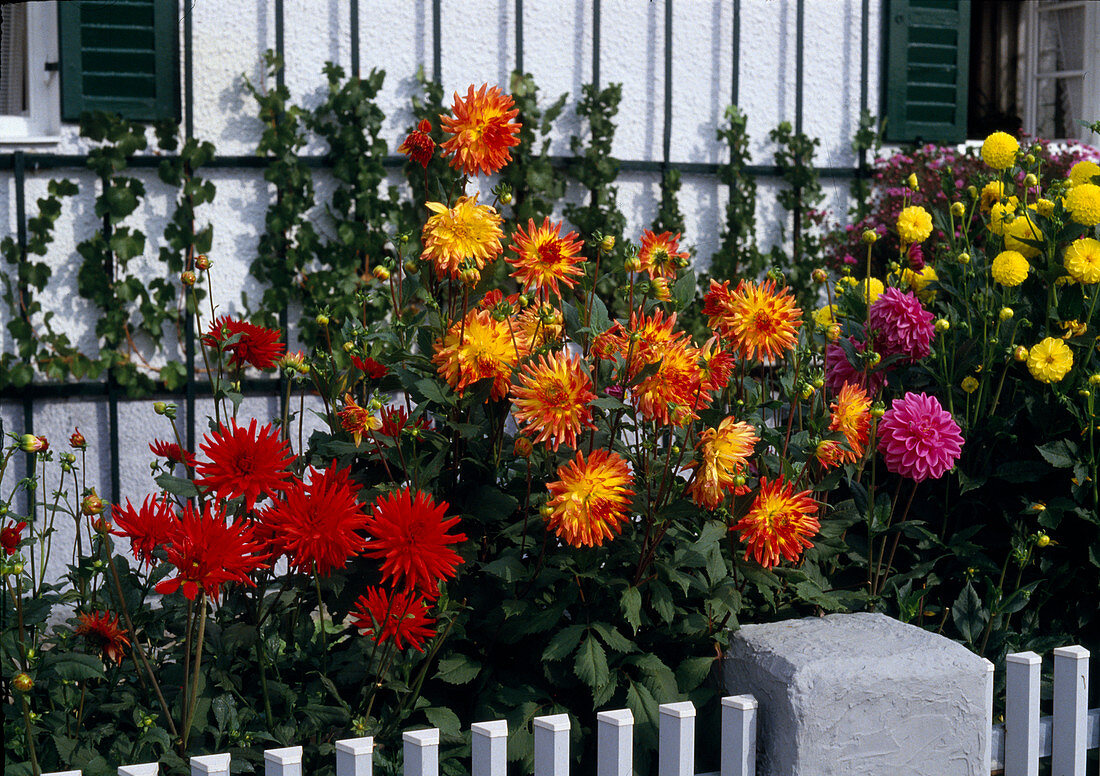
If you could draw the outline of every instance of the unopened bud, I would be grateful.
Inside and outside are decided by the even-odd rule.
[[[867,245],[872,245],[877,241],[878,237],[877,233],[871,229],[865,229],[861,236],[861,241]]]
[[[820,284],[826,282],[828,278],[826,271],[822,268],[816,268],[812,273],[812,278],[815,282]]]
[[[1090,385],[1100,385],[1100,374],[1093,374],[1089,376],[1088,381]]]
[[[84,450],[87,445],[86,440],[77,427],[74,432],[70,437],[70,446],[74,449]]]
[[[942,333],[948,331],[950,328],[950,322],[944,318],[936,320],[934,327],[936,332]]]
[[[1028,153],[1024,158],[1025,163],[1029,166],[1035,164],[1036,158],[1032,153]]]
[[[966,209],[965,205],[961,202],[954,202],[951,206],[951,213],[956,217],[962,217],[965,215]]]
[[[870,414],[875,418],[881,418],[885,412],[885,408],[884,404],[880,401],[876,401],[872,406],[870,410]]]
[[[1027,360],[1029,356],[1029,349],[1023,346],[1017,346],[1013,352],[1013,359],[1018,362],[1023,362]]]
[[[184,271],[180,276],[180,280],[183,285],[188,287],[194,285],[196,281],[196,277],[194,272],[190,271]]]
[[[372,272],[373,276],[380,281],[384,282],[390,279],[390,271],[385,267],[381,265],[376,265]]]
[[[971,258],[969,254],[965,252],[959,254],[958,259],[959,263],[964,265],[969,264]]]
[[[1014,312],[1012,308],[1006,306],[1002,308],[999,312],[998,316],[1001,321],[1005,321],[1010,319],[1014,316]]]
[[[411,259],[406,261],[405,260],[403,267],[406,274],[410,275],[414,275],[418,274],[420,267],[417,261]]]
[[[526,437],[520,436],[515,439],[514,444],[514,452],[516,456],[524,459],[529,458],[533,451],[533,445],[530,439]]]
[[[915,174],[916,173],[911,173],[907,178],[906,182],[908,187],[913,191],[919,191],[919,183]]]
[[[195,260],[195,266],[200,270],[204,271],[209,269],[212,265],[212,264],[206,254],[200,254]]]
[[[327,316],[323,314],[319,314],[315,317],[315,321],[317,325],[324,327],[329,324],[329,320]]]
[[[105,503],[97,494],[94,488],[84,497],[81,503],[81,511],[84,516],[93,516],[101,514],[106,507]]]
[[[605,253],[611,252],[615,248],[616,240],[614,236],[609,235],[602,238],[599,244],[599,249]]]
[[[545,519],[549,519],[552,515],[554,510],[552,506],[548,503],[544,503],[540,508],[540,515]]]
[[[874,351],[869,351],[865,353],[865,357],[868,364],[873,367],[880,363],[881,359],[881,355]]]
[[[24,672],[20,672],[13,677],[12,682],[12,686],[18,691],[24,693],[29,693],[33,688],[34,682],[31,676]]]
[[[1027,187],[1033,187],[1038,184],[1038,180],[1036,176],[1032,173],[1028,173],[1024,179],[1024,185]]]
[[[30,453],[37,453],[43,449],[43,445],[40,437],[37,437],[32,434],[25,434],[20,437],[19,447],[25,452]]]
[[[639,272],[642,268],[642,264],[640,260],[637,256],[631,256],[625,260],[624,267],[627,272]]]
[[[836,342],[841,337],[841,327],[837,324],[831,324],[826,330],[826,337],[831,342]]]
[[[1037,547],[1044,548],[1051,544],[1051,540],[1049,536],[1044,533],[1040,533],[1036,538],[1035,542]]]

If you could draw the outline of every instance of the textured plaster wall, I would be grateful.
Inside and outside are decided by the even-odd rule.
[[[193,17],[195,133],[226,155],[253,154],[261,129],[242,77],[262,82],[262,54],[275,44],[274,0],[184,0]],[[871,110],[878,106],[880,0],[870,0],[868,74],[860,73],[861,0],[805,0],[804,130],[821,140],[818,165],[854,166],[849,142],[858,120],[860,80],[867,78]],[[713,136],[731,96],[733,0],[674,0],[671,156],[673,161],[718,163],[724,157]],[[665,0],[602,0],[600,80],[624,85],[613,152],[620,159],[660,161],[663,153]],[[754,163],[771,165],[773,152],[766,135],[780,120],[795,121],[796,0],[741,0],[739,76],[740,108],[748,115]],[[569,154],[569,136],[579,129],[573,107],[583,84],[592,81],[593,18],[590,0],[527,0],[523,3],[524,69],[532,74],[547,104],[565,91],[570,97],[552,144],[553,153]],[[388,116],[384,129],[392,152],[412,121],[408,104],[418,66],[431,73],[433,44],[430,0],[360,0],[360,59],[363,73],[379,67],[387,73],[380,104]],[[248,273],[271,193],[260,172],[218,169],[202,173],[218,186],[215,203],[200,208],[199,219],[213,224],[217,287],[213,298],[221,313],[241,313],[241,293],[256,296],[261,290]],[[515,0],[442,0],[442,79],[447,95],[485,81],[506,86],[515,63]],[[47,259],[55,273],[42,303],[56,313],[55,323],[87,352],[96,352],[94,310],[75,293],[76,245],[95,228],[93,176],[78,170],[31,172],[26,187],[29,214],[50,177],[67,177],[81,184],[81,195],[66,203]],[[295,100],[315,106],[324,90],[323,63],[333,60],[350,70],[350,19],[347,0],[285,0],[285,80]],[[694,246],[701,266],[717,248],[726,193],[712,176],[685,174],[679,202],[686,218],[685,243]],[[147,441],[168,431],[151,423],[147,401],[120,406],[122,495],[139,501],[149,490]],[[60,447],[78,424],[94,450],[107,450],[107,414],[104,402],[51,401],[35,403],[34,428]],[[148,195],[127,223],[147,233],[145,272],[158,273],[157,251],[173,197],[150,169],[133,173],[146,182]],[[633,236],[652,222],[659,197],[657,174],[630,172],[619,175],[619,201]],[[761,178],[757,208],[760,236],[765,246],[781,238],[775,181]],[[15,232],[15,184],[10,171],[0,172],[0,234]],[[64,125],[59,143],[24,149],[67,154],[86,151],[73,125]],[[842,211],[847,205],[847,180],[824,180],[828,206]],[[22,405],[0,402],[0,414],[6,430],[23,431]],[[88,471],[89,483],[109,495],[109,463],[101,458]],[[0,326],[0,348],[12,349],[10,334]],[[318,192],[327,190],[323,170],[316,175]],[[276,406],[256,406],[259,417],[267,417]],[[566,196],[576,202],[583,193],[574,185]],[[0,142],[0,154],[20,147]]]

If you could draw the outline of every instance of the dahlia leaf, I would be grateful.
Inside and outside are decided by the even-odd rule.
[[[571,654],[576,648],[586,629],[584,625],[574,624],[557,632],[544,651],[542,657],[543,661],[561,660]]]
[[[952,606],[952,616],[956,626],[967,643],[974,644],[981,635],[989,616],[988,611],[983,608],[979,597],[972,584],[968,582]]]
[[[689,657],[680,663],[675,672],[678,687],[684,692],[691,692],[700,686],[707,677],[715,663],[715,657]]]
[[[458,685],[467,684],[477,676],[481,669],[481,664],[463,655],[455,655],[450,657],[440,660],[435,677],[440,679],[450,684]]]
[[[601,622],[597,622],[592,624],[591,628],[596,632],[607,647],[617,652],[626,653],[637,651],[636,646],[615,629],[609,625]]]
[[[1077,460],[1077,446],[1069,440],[1058,440],[1037,447],[1038,452],[1048,463],[1057,468],[1072,468]]]
[[[686,309],[694,300],[697,288],[697,282],[694,270],[687,270],[675,283],[672,290],[672,297],[676,304],[677,309]]]
[[[574,668],[576,675],[590,687],[596,690],[606,685],[609,679],[609,671],[605,651],[593,636],[589,635],[584,641],[578,651]]]
[[[442,743],[460,743],[462,739],[461,730],[461,723],[458,717],[451,709],[444,707],[432,707],[424,710],[425,715],[431,725],[439,730]]]
[[[622,594],[621,601],[621,607],[624,617],[636,634],[641,623],[641,618],[640,613],[642,600],[639,588],[632,586],[625,589]]]
[[[103,661],[100,657],[76,652],[68,652],[43,658],[43,670],[50,669],[62,680],[79,681],[105,678]]]

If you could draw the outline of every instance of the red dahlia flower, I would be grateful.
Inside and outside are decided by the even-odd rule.
[[[107,612],[100,613],[83,613],[76,615],[79,623],[74,633],[85,637],[101,650],[104,661],[113,661],[120,665],[125,653],[125,649],[130,643],[126,635],[126,631],[119,626],[118,617]]]
[[[367,556],[384,559],[381,568],[383,579],[396,584],[403,582],[405,591],[418,591],[433,600],[438,594],[438,584],[446,578],[454,576],[457,565],[464,561],[449,545],[467,540],[465,534],[450,534],[446,532],[460,521],[456,518],[444,519],[448,506],[447,501],[436,504],[430,495],[419,491],[413,495],[407,487],[398,491],[380,496],[376,501],[365,529],[371,537],[365,552]]]
[[[247,575],[258,569],[267,568],[260,560],[263,549],[254,537],[252,524],[245,522],[227,524],[223,508],[205,502],[201,512],[187,503],[179,520],[173,525],[165,548],[168,560],[177,570],[177,575],[158,583],[155,588],[158,593],[171,594],[179,590],[192,601],[201,589],[218,602],[222,583],[232,581],[252,586],[256,585]]]
[[[424,640],[434,637],[434,631],[428,627],[436,621],[427,616],[428,607],[423,598],[413,593],[395,591],[391,594],[380,587],[373,586],[357,599],[352,618],[357,628],[377,642],[392,640],[399,651],[410,645],[420,652],[424,651]]]
[[[203,338],[203,343],[208,347],[222,348],[230,357],[232,364],[237,367],[248,365],[264,370],[274,368],[286,347],[279,339],[281,331],[268,329],[228,316],[224,316],[212,322],[207,334]],[[238,334],[238,339],[230,344],[223,344]]]
[[[206,436],[200,449],[211,461],[198,463],[195,468],[200,478],[195,482],[199,487],[221,499],[244,497],[246,510],[251,511],[258,499],[287,489],[292,475],[287,469],[294,459],[285,440],[280,440],[269,424],[257,430],[257,422],[254,418],[247,429],[239,428],[233,419],[230,427],[221,424],[219,432]]]
[[[22,540],[21,533],[27,524],[24,520],[12,525],[4,526],[0,531],[0,545],[6,555],[13,555]]]
[[[112,508],[112,517],[119,530],[111,531],[114,535],[129,538],[131,543],[131,550],[139,561],[152,566],[154,559],[153,550],[167,541],[178,521],[174,505],[167,496],[160,498],[151,495],[146,497],[139,510],[135,510],[128,499],[125,508],[116,504]]]
[[[194,467],[195,463],[195,458],[194,454],[181,448],[179,444],[160,440],[154,440],[149,446],[150,451],[158,457],[164,458],[169,462],[175,464],[183,464],[188,467]]]
[[[434,153],[436,144],[430,135],[431,125],[427,119],[422,119],[397,150],[405,155],[414,162],[420,164],[426,169]]]

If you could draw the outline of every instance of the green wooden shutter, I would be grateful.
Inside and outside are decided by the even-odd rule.
[[[115,112],[131,120],[179,119],[178,36],[178,0],[69,0],[58,4],[61,62],[62,118],[75,121],[84,110],[101,110]]]
[[[885,114],[886,118],[885,139],[897,142],[928,141],[960,142],[966,139],[967,121],[969,49],[970,39],[970,0],[888,0]]]

